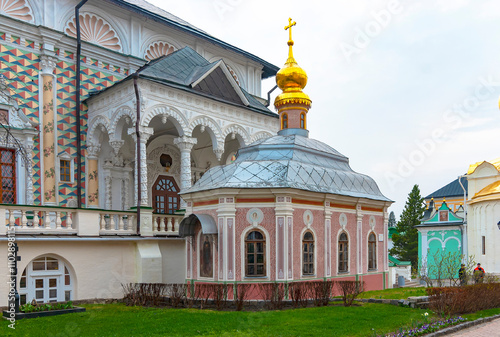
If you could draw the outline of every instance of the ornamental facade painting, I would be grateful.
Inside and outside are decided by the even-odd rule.
[[[20,20],[29,22],[33,22],[34,18],[33,15],[32,10],[27,1],[28,0],[0,0],[0,14],[6,15]]]
[[[202,277],[213,278],[213,250],[212,252],[213,242],[211,235],[202,234],[200,238],[200,276]]]
[[[93,14],[88,13],[80,14],[80,28],[82,40],[113,50],[118,51],[122,51],[121,42],[112,26],[101,18]],[[65,29],[65,31],[69,36],[76,37],[76,19],[73,17],[68,23]]]

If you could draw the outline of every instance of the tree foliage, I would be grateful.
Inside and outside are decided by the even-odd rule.
[[[418,229],[414,226],[419,225],[425,209],[424,199],[420,194],[419,185],[415,185],[409,194],[403,211],[399,220],[396,225],[397,233],[393,234],[392,238],[393,242],[393,248],[390,249],[389,253],[394,256],[404,261],[410,261],[414,270],[418,267]]]

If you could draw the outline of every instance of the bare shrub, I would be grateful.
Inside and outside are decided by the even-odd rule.
[[[173,283],[175,284],[168,284],[167,287],[167,295],[170,299],[170,302],[173,307],[176,308],[182,303],[184,303],[186,299],[187,288],[187,284],[179,284]]]
[[[212,290],[211,292],[213,296],[214,303],[217,310],[221,310],[226,306],[227,302],[228,285],[223,283],[218,283],[220,284],[212,284],[211,286]]]
[[[248,284],[240,283],[236,285],[236,296],[234,300],[236,307],[236,311],[241,311],[248,300],[250,295],[252,292],[255,286],[255,284],[250,283]]]
[[[364,291],[365,285],[365,281],[336,281],[336,285],[341,294],[344,306],[351,306],[356,297]]]
[[[482,283],[480,284],[470,285],[461,287],[431,288],[426,289],[429,299],[429,307],[443,317],[456,314],[462,314],[476,312],[482,310],[500,307],[500,283]]]
[[[158,306],[163,298],[166,294],[167,289],[166,284],[158,283],[131,283],[127,284],[121,284],[124,291],[124,301],[126,305],[154,306]]]
[[[260,290],[261,298],[264,298],[266,308],[270,310],[278,310],[284,308],[284,301],[283,303],[284,295],[284,288],[283,284],[276,282],[270,283],[262,283],[258,286],[260,286]]]
[[[313,299],[316,306],[324,306],[328,305],[332,293],[334,282],[333,280],[324,280],[322,281],[318,281],[312,282],[313,284]]]
[[[310,290],[312,282],[293,282],[288,284],[289,295],[292,301],[292,304],[296,309],[298,306],[307,307],[311,291]]]

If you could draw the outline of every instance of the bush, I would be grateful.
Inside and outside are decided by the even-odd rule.
[[[283,303],[284,295],[284,287],[282,283],[273,282],[271,283],[262,283],[258,286],[260,286],[260,290],[261,298],[263,298],[265,302],[267,309],[274,310],[278,310],[284,308],[284,301]]]
[[[131,283],[127,284],[121,284],[124,291],[124,301],[126,305],[153,306],[158,306],[162,299],[166,295],[167,291],[167,284],[157,283]]]
[[[173,307],[176,308],[182,303],[186,301],[187,285],[185,284],[168,284],[167,287],[167,295],[170,299],[170,302]]]
[[[481,283],[478,284],[460,287],[432,288],[426,290],[429,297],[429,307],[442,317],[451,315],[476,312],[482,310],[500,307],[500,283]]]
[[[293,305],[296,309],[299,305],[305,308],[308,304],[308,300],[311,296],[311,282],[292,282],[288,284],[289,295],[292,301]]]
[[[339,291],[340,291],[344,306],[351,306],[356,297],[364,291],[365,285],[365,281],[338,281],[335,283]]]
[[[255,287],[255,284],[249,283],[250,284],[239,283],[237,286],[236,290],[237,292],[236,296],[234,300],[236,307],[236,311],[241,311]]]
[[[318,281],[312,282],[313,284],[314,298],[314,302],[316,306],[327,306],[329,302],[332,292],[334,284],[334,280],[326,280],[322,281]]]

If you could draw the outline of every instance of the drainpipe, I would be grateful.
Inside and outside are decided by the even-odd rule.
[[[468,258],[468,244],[467,223],[467,203],[466,190],[463,185],[461,181],[461,178],[466,177],[466,175],[458,176],[458,180],[464,192],[464,213],[463,234],[463,242],[464,262],[465,264]]]
[[[81,44],[80,24],[79,17],[79,9],[89,0],[82,0],[75,8],[75,17],[77,37],[76,65],[76,115],[77,151],[77,207],[80,208],[82,207],[81,201],[82,193],[81,187],[82,175],[82,170],[81,139],[81,132],[80,105],[80,66]]]
[[[265,105],[267,108],[270,104],[270,96],[273,91],[279,86],[275,85],[267,94],[267,103]]]
[[[141,203],[141,183],[142,183],[140,170],[141,170],[140,142],[140,133],[139,129],[140,117],[140,99],[138,85],[137,81],[138,77],[137,71],[133,76],[134,83],[134,87],[136,99],[136,143],[136,150],[137,172],[137,234],[140,235],[140,225]]]

